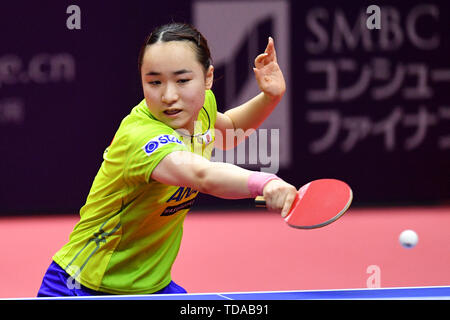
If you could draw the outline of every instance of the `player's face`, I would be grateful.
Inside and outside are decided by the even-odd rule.
[[[205,95],[205,90],[210,89],[212,84],[213,70],[212,65],[205,74],[203,66],[197,60],[194,50],[189,42],[185,41],[171,41],[169,42],[161,42],[153,44],[147,47],[143,60],[141,72],[143,91],[147,105],[152,115],[162,122],[175,129],[182,128],[188,130],[192,135],[194,126],[194,122],[197,118],[198,114],[204,103]]]

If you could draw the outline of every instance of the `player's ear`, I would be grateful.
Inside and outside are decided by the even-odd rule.
[[[206,90],[208,90],[212,88],[214,76],[214,67],[211,65],[210,64],[206,73],[205,80],[205,84]]]

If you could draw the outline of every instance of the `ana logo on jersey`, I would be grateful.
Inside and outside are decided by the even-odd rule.
[[[171,197],[165,202],[168,203],[173,201],[178,202],[184,199],[186,199],[194,195],[195,197],[180,204],[175,205],[166,207],[165,209],[160,216],[170,216],[181,210],[188,209],[192,206],[194,202],[197,195],[198,191],[192,189],[188,187],[179,187],[171,196]]]
[[[160,135],[147,142],[142,148],[147,155],[149,156],[156,150],[163,145],[169,144],[172,143],[183,144],[183,142],[179,140],[176,136],[172,135],[166,135]]]

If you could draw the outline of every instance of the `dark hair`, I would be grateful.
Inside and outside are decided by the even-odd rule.
[[[207,71],[212,62],[207,41],[204,37],[194,26],[183,23],[172,23],[164,25],[158,27],[149,34],[139,52],[138,63],[139,72],[141,72],[142,63],[146,48],[148,46],[158,42],[181,41],[189,41],[194,44],[193,48],[194,48],[197,58],[200,63],[204,68],[205,72]]]

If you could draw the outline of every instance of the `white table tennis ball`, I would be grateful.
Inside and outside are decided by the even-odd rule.
[[[405,230],[400,234],[399,239],[399,240],[402,246],[406,248],[411,248],[415,247],[418,242],[418,236],[416,232],[412,230]]]

